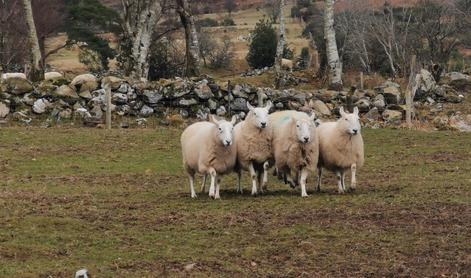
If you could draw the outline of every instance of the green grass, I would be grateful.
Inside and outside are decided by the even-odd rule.
[[[139,130],[103,130],[70,128],[39,129],[7,128],[0,131],[0,277],[71,277],[76,270],[84,267],[97,277],[216,276],[231,277],[262,276],[283,277],[316,276],[347,277],[384,276],[455,276],[471,274],[471,135],[447,132],[432,133],[397,130],[365,130],[366,164],[358,173],[359,187],[356,192],[343,195],[336,194],[335,177],[327,173],[321,194],[314,192],[314,175],[308,181],[310,197],[302,199],[299,192],[277,182],[270,176],[269,193],[255,198],[246,193],[242,196],[235,193],[235,178],[231,176],[223,179],[222,200],[215,201],[202,194],[195,200],[190,199],[187,179],[182,170],[179,143],[180,129],[166,128]],[[185,266],[194,263],[192,271],[185,270]]]

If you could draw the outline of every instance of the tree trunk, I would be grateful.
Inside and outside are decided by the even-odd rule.
[[[41,64],[42,59],[41,54],[40,48],[35,25],[33,15],[31,0],[23,0],[23,2],[25,13],[25,17],[28,29],[28,38],[30,46],[31,54],[31,69],[27,77],[32,81],[39,81],[44,79],[44,73]]]
[[[160,0],[136,1],[122,0],[122,2],[124,13],[123,23],[126,36],[130,43],[130,56],[127,65],[127,70],[131,77],[138,79],[142,79],[147,80],[149,71],[149,53],[153,35],[155,31],[157,23],[160,18],[161,12]]]
[[[334,0],[325,0],[324,25],[324,29],[326,44],[326,49],[328,62],[329,72],[329,86],[333,89],[341,89],[343,84],[342,83],[342,65],[339,56],[337,47],[335,31],[334,26]]]
[[[177,10],[179,14],[182,24],[185,30],[186,50],[186,76],[198,76],[200,73],[200,57],[199,44],[198,37],[194,20],[187,0],[177,0],[178,8]]]
[[[279,25],[279,38],[277,46],[275,62],[275,69],[277,74],[281,74],[282,69],[282,65],[283,51],[286,44],[285,26],[285,22],[283,10],[285,4],[285,0],[280,0],[279,5],[280,5],[279,20],[280,24]]]

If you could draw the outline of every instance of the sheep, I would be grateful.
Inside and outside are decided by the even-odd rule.
[[[282,61],[282,68],[289,71],[292,71],[294,67],[294,64],[292,60],[287,59],[283,58]]]
[[[1,77],[2,80],[7,80],[11,78],[18,78],[27,79],[26,75],[23,73],[3,73]]]
[[[345,173],[349,168],[351,171],[351,188],[353,191],[356,187],[356,172],[364,163],[364,145],[361,133],[361,127],[359,119],[359,111],[357,107],[354,108],[354,114],[346,113],[341,106],[340,111],[341,118],[334,122],[329,122],[321,123],[318,128],[319,140],[319,154],[317,191],[320,191],[320,188],[323,168],[335,172],[338,180],[338,190],[341,195],[345,192]]]
[[[301,184],[301,197],[307,197],[306,184],[306,180],[310,171],[314,171],[318,163],[319,151],[319,144],[315,121],[315,114],[309,116],[305,113],[291,110],[272,113],[269,118],[273,132],[273,148],[275,163],[275,167],[278,175],[286,176],[292,187],[297,184]],[[293,176],[295,179],[293,182]]]
[[[260,192],[263,193],[263,188],[267,180],[268,161],[272,158],[272,131],[269,127],[269,122],[268,115],[273,103],[269,100],[265,107],[259,107],[255,108],[247,101],[247,106],[249,110],[245,120],[238,123],[234,129],[234,136],[237,149],[237,161],[236,170],[238,177],[238,186],[237,191],[242,193],[241,183],[241,174],[242,170],[249,171],[252,182],[252,195],[258,195],[257,182],[260,188]]]
[[[236,147],[234,143],[234,125],[237,119],[235,115],[230,122],[223,120],[218,120],[211,114],[208,121],[195,123],[187,127],[181,135],[181,139],[183,163],[185,169],[189,177],[190,182],[191,198],[197,198],[194,188],[194,177],[196,173],[205,175],[209,174],[211,177],[211,185],[209,191],[209,196],[215,199],[220,199],[220,179],[219,175],[223,175],[233,171],[236,163]]]

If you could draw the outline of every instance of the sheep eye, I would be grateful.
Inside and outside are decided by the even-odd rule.
[[[219,127],[219,131],[222,131],[221,127],[220,129]]]

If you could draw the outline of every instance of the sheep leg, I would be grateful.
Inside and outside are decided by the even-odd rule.
[[[317,192],[318,192],[322,191],[320,189],[321,185],[322,173],[322,167],[318,167],[317,169],[318,169],[317,187]]]
[[[190,183],[191,197],[192,198],[196,198],[197,196],[195,192],[194,185],[194,173],[192,174],[188,173]]]
[[[343,190],[345,193],[346,189],[345,182],[345,177],[346,173],[343,171],[341,173],[341,177]]]
[[[304,168],[301,171],[300,178],[301,192],[301,196],[303,197],[307,197],[308,195],[306,191],[306,182],[308,175],[308,169]]]
[[[351,189],[354,190],[356,189],[356,172],[357,168],[356,164],[352,164],[351,167]]]
[[[201,193],[204,193],[205,189],[206,182],[207,178],[207,176],[208,175],[204,174],[201,188]]]
[[[265,190],[267,190],[268,174],[269,164],[267,160],[263,165],[263,181],[262,185],[263,184],[262,188]]]
[[[238,185],[237,189],[237,193],[243,194],[243,190],[241,186],[241,171],[238,171],[237,174],[237,181]]]
[[[344,192],[342,182],[342,173],[339,171],[337,171],[336,174],[338,182],[338,192],[341,194],[345,193]]]
[[[221,179],[218,177],[217,176],[216,183],[216,187],[214,199],[220,199],[220,185]]]
[[[264,193],[263,183],[264,173],[262,172],[257,172],[257,179],[260,193]]]
[[[209,171],[209,173],[211,176],[211,183],[209,191],[209,197],[215,197],[215,190],[216,176],[216,172],[212,167]]]
[[[257,173],[256,173],[252,163],[250,163],[249,166],[249,170],[252,181],[252,190],[251,195],[256,195],[257,193]]]

